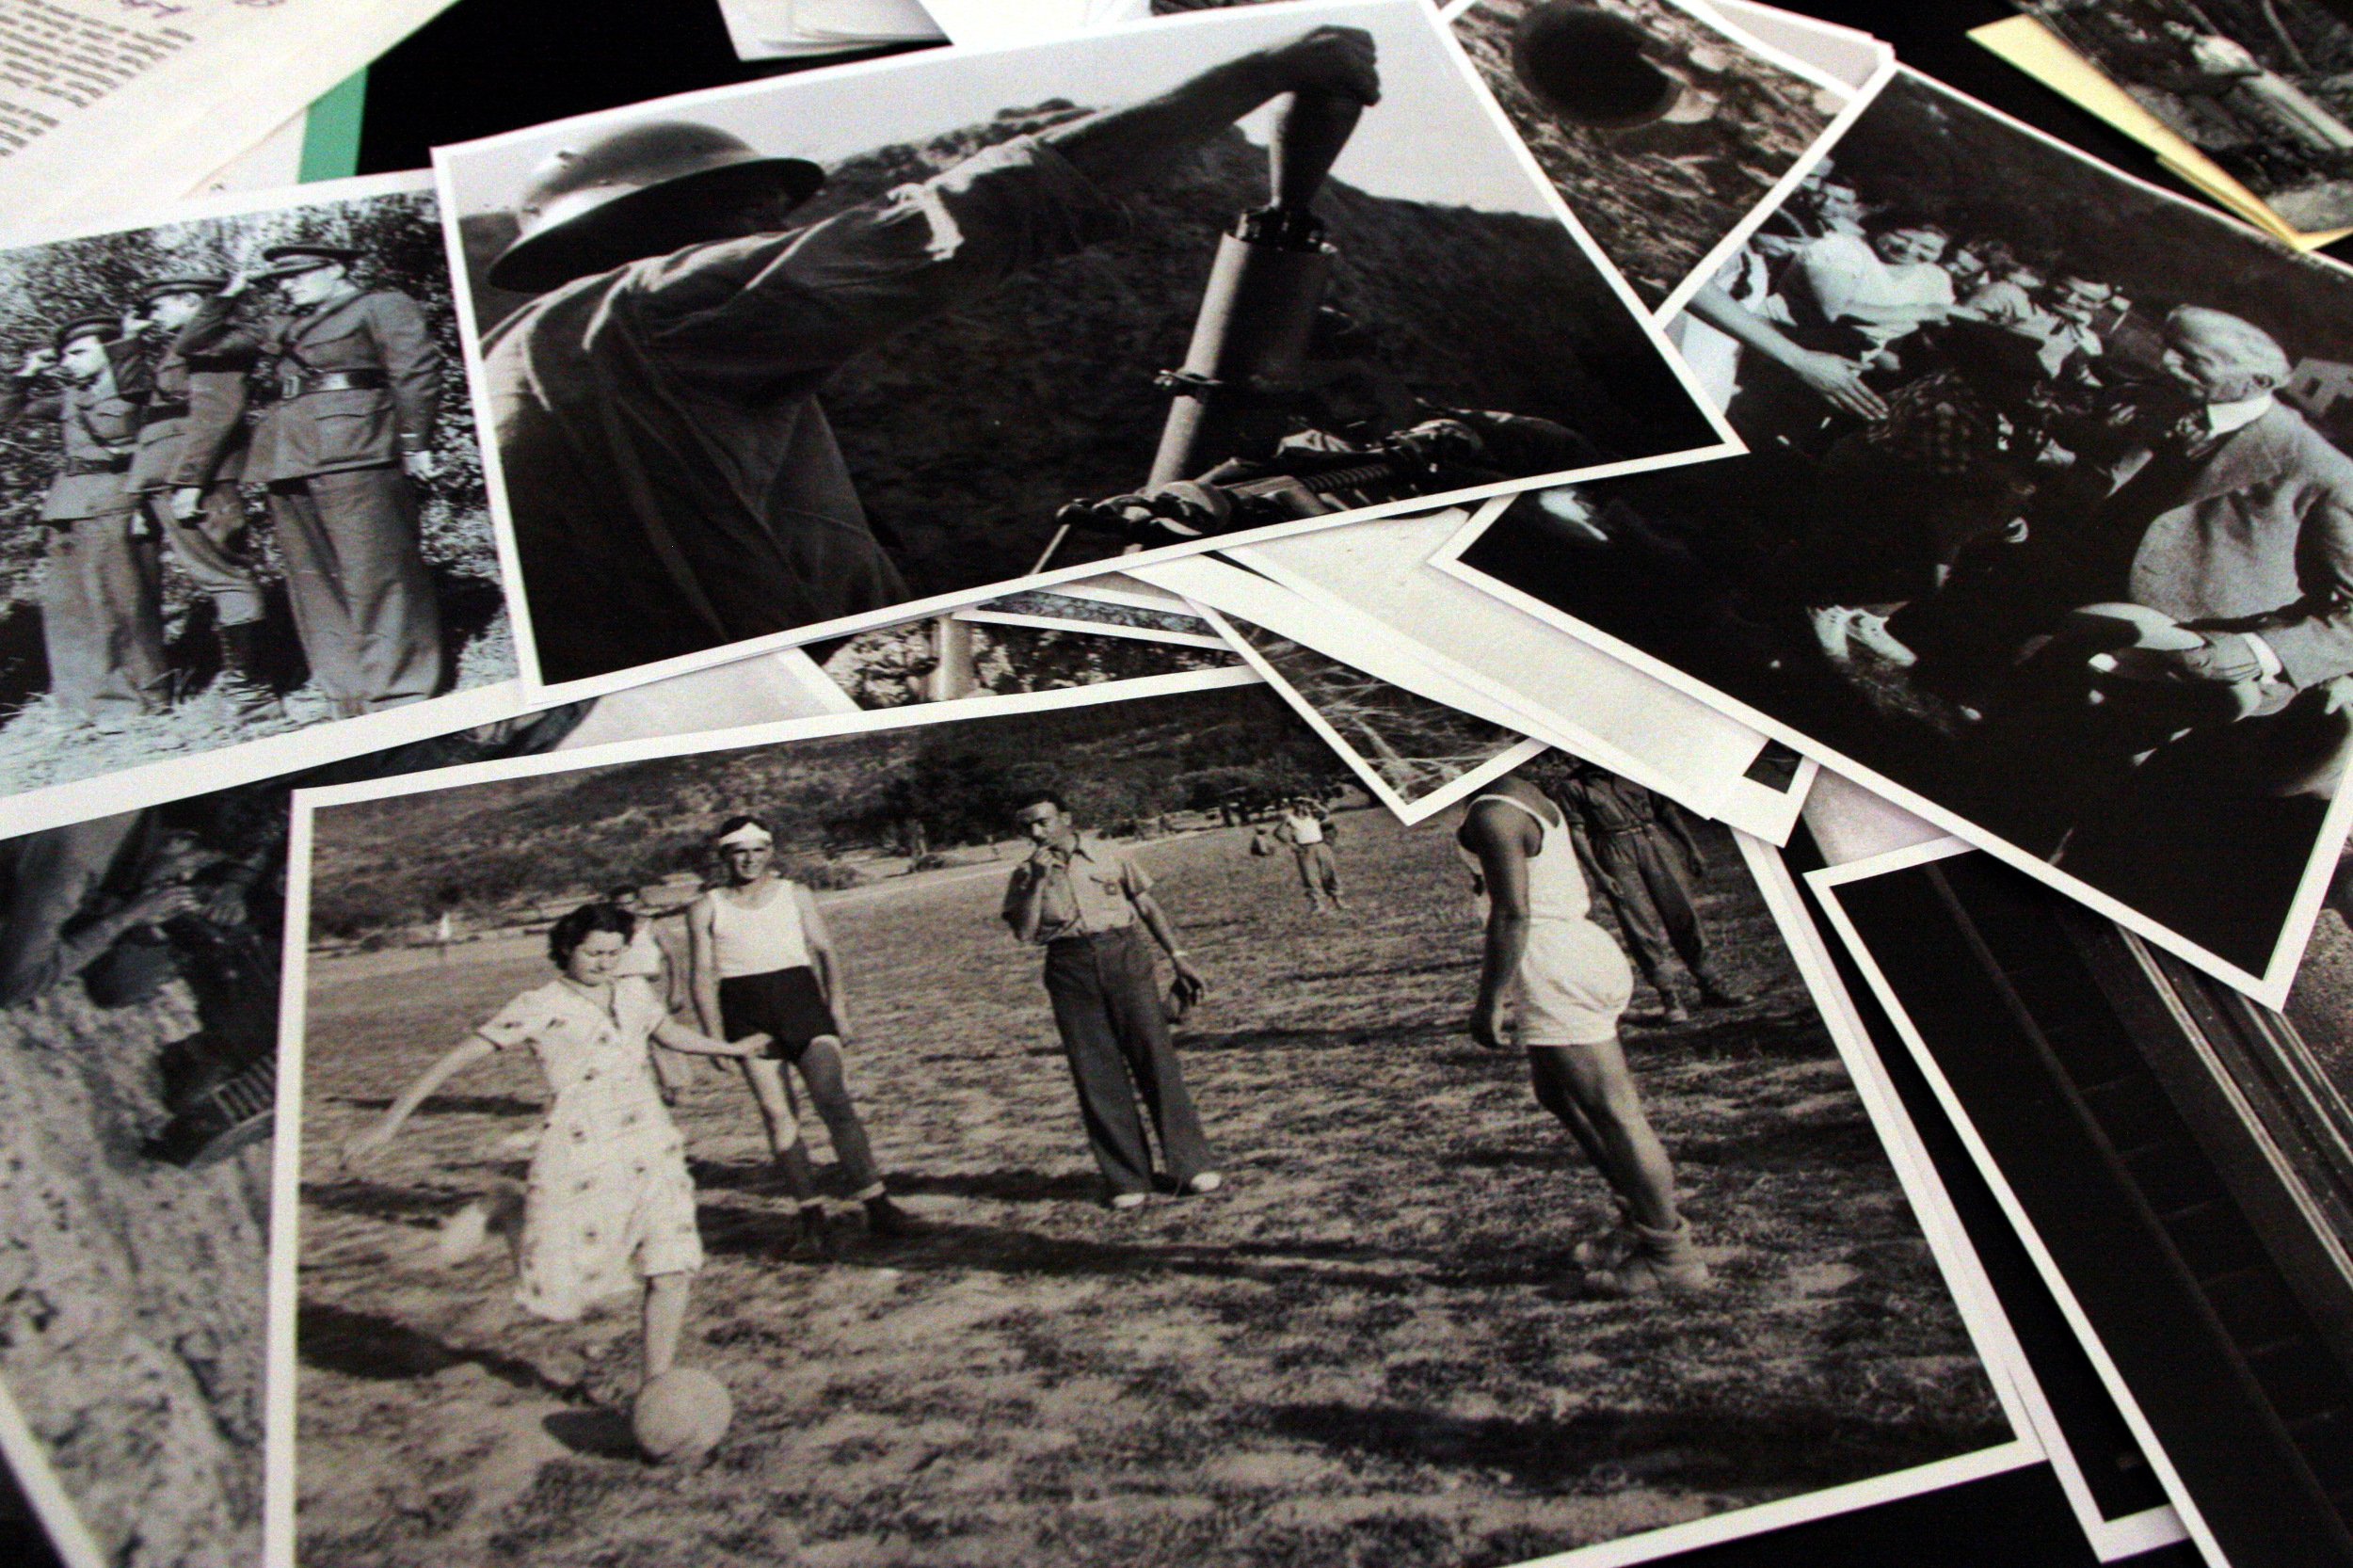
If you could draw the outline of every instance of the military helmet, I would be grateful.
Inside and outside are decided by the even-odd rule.
[[[720,219],[754,200],[779,200],[796,205],[817,191],[824,177],[821,168],[803,159],[767,156],[718,127],[683,121],[660,121],[628,127],[583,143],[559,148],[536,168],[513,209],[520,234],[491,263],[487,279],[495,288],[539,293],[634,261],[721,236]]]
[[[120,318],[101,313],[88,313],[70,319],[56,328],[53,334],[53,347],[62,354],[72,343],[80,338],[92,337],[110,344],[123,336]]]
[[[1596,129],[1626,129],[1657,120],[1673,109],[1682,95],[1682,84],[1645,57],[1653,37],[1638,24],[1581,0],[1547,0],[1526,12],[1516,28],[1513,47],[1513,72],[1546,109],[1565,120]]]

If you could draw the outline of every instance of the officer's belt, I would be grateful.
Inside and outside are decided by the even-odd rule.
[[[191,403],[183,401],[157,401],[147,404],[141,411],[139,423],[142,429],[169,420],[187,417],[191,411]]]
[[[300,373],[281,373],[277,383],[280,399],[291,399],[315,392],[353,390],[381,390],[389,385],[386,374],[382,369],[364,368],[356,370]]]
[[[101,458],[69,459],[63,466],[63,473],[70,477],[79,477],[105,473],[126,473],[132,466],[132,456],[126,453]]]
[[[1624,824],[1610,825],[1588,824],[1589,835],[1603,838],[1623,838],[1639,836],[1657,828],[1660,824],[1656,818]]]

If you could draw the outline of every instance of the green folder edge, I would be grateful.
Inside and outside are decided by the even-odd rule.
[[[298,171],[299,182],[308,183],[350,177],[357,173],[368,69],[364,68],[313,102],[307,112]]]

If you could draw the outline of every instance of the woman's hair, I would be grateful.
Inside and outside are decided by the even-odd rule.
[[[607,902],[593,902],[573,909],[553,923],[549,932],[549,952],[552,962],[559,968],[567,968],[573,953],[590,934],[608,931],[627,938],[633,935],[637,923],[635,916],[616,904]]]

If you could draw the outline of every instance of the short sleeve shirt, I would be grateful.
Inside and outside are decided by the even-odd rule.
[[[624,979],[615,982],[611,1012],[559,979],[517,997],[476,1032],[494,1048],[504,1050],[527,1044],[538,1058],[552,1089],[558,1094],[608,1071],[645,1061],[648,1038],[667,1017],[667,1010],[643,979]]]
[[[1131,926],[1137,920],[1134,900],[1148,892],[1153,885],[1149,877],[1124,854],[1083,840],[1065,860],[1049,871],[1034,940],[1041,944],[1062,937],[1108,932]],[[1031,872],[1026,863],[1011,878],[1005,906],[1008,918],[1016,913],[1030,885]]]

